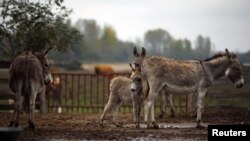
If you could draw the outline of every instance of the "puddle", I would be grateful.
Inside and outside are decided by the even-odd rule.
[[[159,128],[163,129],[168,128],[196,128],[196,123],[159,123],[158,126],[159,124]],[[135,125],[133,124],[127,124],[122,126],[125,128],[135,128]],[[140,124],[140,128],[147,128],[147,125],[142,123]],[[203,125],[206,126],[207,128],[207,125]]]

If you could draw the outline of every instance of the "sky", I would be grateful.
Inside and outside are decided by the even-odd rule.
[[[69,8],[72,8],[73,12],[70,16],[70,18],[74,24],[79,19],[91,19],[96,20],[98,25],[102,27],[105,25],[111,25],[116,31],[118,38],[124,41],[135,41],[139,39],[143,40],[144,34],[149,30],[161,28],[167,31],[176,39],[181,39],[186,38],[190,40],[194,43],[197,36],[200,35],[210,38],[216,51],[224,51],[227,47],[230,51],[239,52],[245,52],[250,50],[250,0],[65,0],[64,5]]]

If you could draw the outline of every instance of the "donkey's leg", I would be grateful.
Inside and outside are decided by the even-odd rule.
[[[159,127],[158,123],[157,125],[156,123],[154,113],[154,102],[153,100],[152,105],[150,110],[151,114],[151,120],[153,127],[153,128],[158,129]]]
[[[112,120],[113,124],[114,124],[118,127],[121,127],[122,126],[120,122],[119,124],[116,120],[117,115],[120,105],[121,107],[122,101],[120,100],[116,102],[112,107],[113,121]]]
[[[160,101],[160,113],[159,118],[163,118],[165,114],[166,103],[166,99],[165,90],[161,90],[160,93],[160,98],[161,96]]]
[[[137,117],[136,112],[137,107],[135,97],[136,96],[132,97],[133,111],[133,120],[135,124],[137,120],[136,119],[136,115]]]
[[[16,121],[15,127],[18,127],[19,123],[19,115],[22,109],[24,98],[24,96],[20,96],[20,101],[19,101],[17,110]]]
[[[134,122],[136,126],[136,128],[140,128],[140,110],[142,101],[139,96],[136,96],[132,98],[133,106],[133,110]]]
[[[100,123],[101,121],[100,125],[102,126],[103,125],[103,121],[105,117],[107,111],[112,107],[111,102],[108,102],[105,106],[104,110],[100,118]]]
[[[206,90],[201,90],[198,92],[197,107],[197,123],[196,128],[203,128],[205,127],[201,125],[201,118],[204,106],[203,101],[206,94]]]
[[[16,92],[16,97],[14,105],[14,111],[12,115],[11,121],[9,125],[11,127],[18,127],[19,123],[19,114],[22,108],[23,102],[24,97],[23,97],[21,92],[22,90],[22,83],[19,83],[18,86],[18,90]]]
[[[100,125],[103,126],[103,122],[106,114],[108,110],[109,110],[113,107],[115,102],[113,101],[115,100],[113,95],[115,95],[111,92],[109,96],[108,102],[105,106],[104,110],[100,118]]]
[[[151,89],[150,89],[147,99],[145,100],[144,109],[144,115],[145,115],[144,119],[147,125],[147,128],[152,128],[152,124],[151,123],[154,122],[153,124],[155,124],[154,112],[154,107],[152,110],[152,106],[154,106],[154,102],[155,98],[158,93],[156,92],[155,92],[154,88],[150,86]],[[151,110],[151,122],[148,121],[149,110]]]
[[[147,127],[150,127],[150,124],[148,120],[149,112],[149,110],[152,104],[152,101],[150,100],[146,100],[144,106],[144,120],[147,125]]]
[[[170,105],[171,109],[171,117],[175,117],[175,110],[173,102],[173,95],[171,94],[167,94],[167,99]]]
[[[40,114],[44,114],[45,112],[45,92],[46,88],[44,87],[42,91],[42,92],[39,93],[39,103],[40,101],[39,105],[40,109]]]
[[[138,108],[137,117],[138,122],[137,125],[138,123],[138,128],[140,128],[140,119],[141,107],[143,100],[143,96],[138,104]]]
[[[31,93],[30,98],[30,102],[29,109],[30,107],[29,120],[29,126],[31,129],[35,129],[34,118],[35,104],[36,97],[37,95],[37,91],[35,89],[34,83],[31,83],[31,91],[30,95]]]
[[[9,126],[12,127],[18,127],[19,125],[19,115],[21,111],[23,103],[24,97],[20,95],[18,95],[17,94],[15,103],[14,107],[14,111],[12,115],[11,121]]]
[[[198,94],[194,93],[191,93],[187,95],[187,101],[188,99],[187,104],[187,114],[192,117],[195,117],[197,114],[195,108],[196,110],[196,106],[194,101],[198,101],[196,100],[195,100],[197,96],[196,95]]]
[[[17,114],[19,107],[18,108],[19,104],[18,104],[20,101],[20,95],[16,95],[16,97],[14,105],[14,109],[11,119],[9,126],[10,127],[14,127],[16,125],[17,121]]]

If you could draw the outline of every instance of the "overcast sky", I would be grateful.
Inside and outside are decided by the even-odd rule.
[[[74,23],[76,21],[80,18],[85,19],[92,19],[96,20],[98,25],[102,27],[106,24],[113,26],[117,33],[118,38],[125,41],[127,40],[134,41],[138,38],[143,39],[145,32],[151,29],[161,28],[166,30],[175,38],[189,38],[193,43],[198,35],[209,36],[216,47],[216,51],[223,51],[227,48],[232,51],[244,52],[250,50],[250,0],[65,0],[65,6],[74,10],[70,17]]]

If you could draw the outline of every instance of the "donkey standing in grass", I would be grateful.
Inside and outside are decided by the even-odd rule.
[[[131,68],[133,71],[130,78],[125,77],[123,76],[119,76],[112,79],[110,85],[110,91],[108,103],[106,105],[100,119],[101,119],[101,125],[103,125],[103,121],[106,113],[109,109],[112,109],[113,117],[113,122],[116,126],[120,127],[121,125],[120,124],[116,122],[116,115],[118,111],[119,108],[123,102],[128,101],[132,99],[133,105],[133,109],[134,121],[136,125],[136,128],[140,128],[140,115],[141,107],[143,100],[144,94],[148,93],[148,88],[147,84],[140,73],[135,71],[131,64],[130,63]],[[136,84],[138,85],[136,85],[136,89],[131,89],[131,86],[132,82]]]
[[[10,124],[11,127],[18,127],[19,123],[19,114],[22,108],[23,104],[25,101],[24,105],[27,107],[27,111],[29,112],[29,127],[33,129],[35,128],[34,119],[35,101],[37,94],[41,94],[44,93],[45,89],[45,85],[46,85],[52,82],[52,77],[49,68],[48,61],[45,55],[49,52],[50,48],[49,49],[42,53],[38,53],[34,54],[30,52],[23,53],[15,58],[12,62],[10,68],[10,78],[9,85],[11,89],[16,95],[14,110]]]
[[[193,93],[197,95],[197,128],[202,128],[201,121],[201,117],[203,109],[203,100],[206,94],[208,88],[213,84],[214,80],[218,79],[225,76],[229,78],[234,84],[237,88],[241,88],[244,84],[244,80],[242,74],[242,66],[236,55],[231,53],[226,49],[225,53],[220,53],[216,54],[212,57],[202,61],[194,60],[177,60],[161,57],[157,57],[155,56],[151,57],[147,57],[142,60],[138,53],[136,49],[134,51],[135,58],[134,62],[137,67],[141,67],[142,74],[146,79],[148,81],[150,90],[148,96],[145,100],[144,108],[145,118],[148,128],[154,127],[158,129],[158,125],[155,123],[154,110],[154,101],[157,94],[163,89],[168,93],[177,94],[188,94]],[[151,122],[148,122],[148,119],[149,109],[151,113]]]

